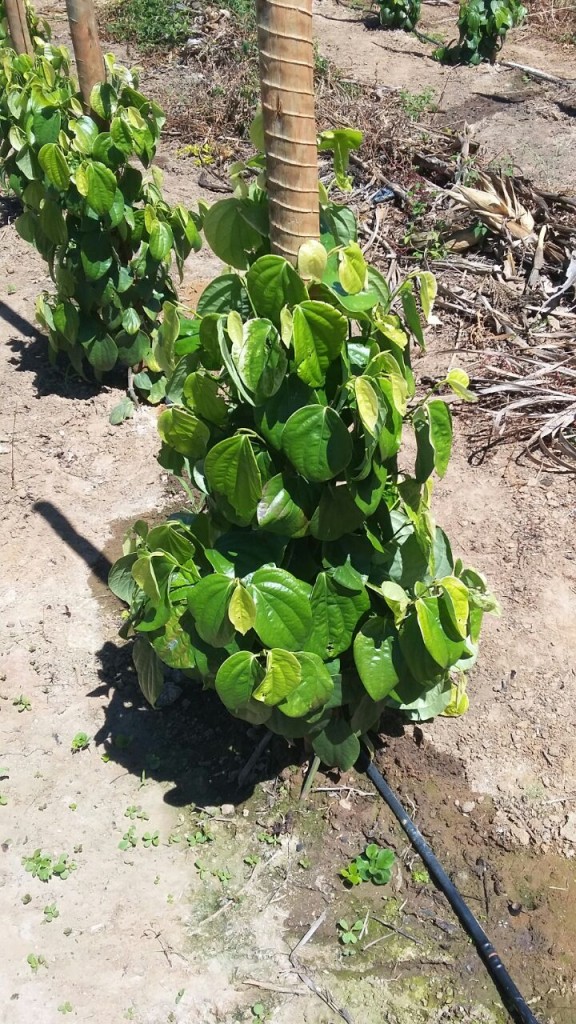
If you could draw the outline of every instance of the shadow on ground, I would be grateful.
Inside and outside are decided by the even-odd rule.
[[[106,642],[98,653],[101,686],[91,692],[89,696],[102,699],[105,719],[103,726],[94,737],[96,743],[104,746],[107,756],[128,772],[144,779],[174,783],[165,795],[166,802],[173,806],[213,806],[228,803],[238,804],[249,798],[259,782],[276,777],[282,769],[295,761],[296,753],[279,737],[274,737],[259,759],[245,784],[239,785],[238,774],[250,757],[265,731],[233,718],[225,712],[215,691],[201,689],[201,684],[183,678],[169,679],[167,691],[177,697],[169,707],[153,709],[147,705],[140,691],[131,656],[132,643]]]
[[[241,802],[249,797],[257,783],[276,776],[281,769],[295,762],[298,753],[279,737],[274,737],[242,788],[238,782],[238,773],[248,760],[265,731],[229,716],[215,693],[173,671],[166,670],[169,698],[175,701],[167,706],[153,710],[142,697],[132,659],[130,642],[107,641],[97,654],[102,685],[88,695],[101,700],[105,717],[104,724],[94,738],[97,744],[103,745],[106,755],[126,771],[141,778],[174,783],[164,798],[173,806],[182,806],[193,804],[204,806]],[[41,501],[34,504],[34,510],[75,553],[80,556],[100,583],[106,584],[111,563],[51,502]],[[118,606],[118,626],[121,621],[121,610]]]

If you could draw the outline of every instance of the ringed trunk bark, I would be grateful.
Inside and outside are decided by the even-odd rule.
[[[94,85],[105,80],[104,63],[98,33],[93,0],[66,0],[66,5],[78,75],[79,85],[86,111],[90,112],[90,95]]]
[[[296,264],[299,247],[309,238],[319,238],[319,209],[317,143],[314,103],[314,54],[312,34],[312,0],[256,0],[261,90],[266,156],[267,178],[270,206],[270,231],[272,251]]]
[[[26,53],[33,56],[34,51],[26,16],[26,10],[24,0],[4,0],[9,32],[13,46],[17,53]]]

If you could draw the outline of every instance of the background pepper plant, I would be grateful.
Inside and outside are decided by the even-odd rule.
[[[420,19],[421,7],[421,0],[378,0],[379,4],[379,16],[381,25],[385,28],[390,29],[399,29],[407,31],[412,31],[416,26]]]
[[[64,352],[77,372],[84,375],[89,369],[97,379],[117,365],[141,368],[135,384],[154,403],[164,398],[166,377],[175,367],[171,352],[174,315],[170,325],[160,327],[163,311],[177,299],[170,271],[173,256],[180,272],[190,250],[200,248],[199,217],[179,205],[172,207],[162,198],[160,171],[153,167],[148,181],[134,161],[148,169],[154,156],[164,118],[161,109],[137,90],[137,76],[106,57],[107,80],[93,87],[90,115],[84,113],[76,84],[71,78],[67,49],[36,40],[36,56],[18,55],[5,46],[0,66],[0,154],[4,179],[23,204],[23,213],[16,219],[16,230],[46,258],[57,292],[39,297],[36,317],[48,333],[51,359]]]
[[[455,45],[438,48],[434,54],[435,58],[445,63],[477,65],[484,61],[495,62],[497,54],[503,45],[508,31],[512,28],[520,25],[526,16],[527,10],[519,0],[462,0],[458,17],[459,39]]]
[[[124,554],[111,570],[110,588],[130,606],[121,635],[135,634],[134,659],[143,693],[153,705],[161,691],[164,664],[213,686],[230,713],[292,739],[303,737],[326,764],[348,769],[359,755],[359,737],[376,726],[385,709],[394,708],[421,720],[462,705],[462,672],[474,663],[483,612],[497,608],[481,576],[454,559],[447,536],[435,525],[431,511],[432,474],[444,475],[451,454],[452,426],[449,406],[435,392],[446,384],[464,399],[472,398],[464,371],[454,370],[429,394],[417,397],[410,361],[410,342],[425,343],[417,302],[428,317],[436,286],[431,273],[413,273],[393,291],[379,272],[366,264],[356,240],[354,216],[324,199],[322,241],[303,245],[298,272],[280,256],[260,253],[265,246],[265,200],[253,184],[247,194],[218,202],[205,217],[206,236],[234,267],[211,283],[201,296],[186,352],[180,363],[181,394],[159,417],[160,461],[201,498],[200,506],[151,529],[139,521],[127,537]],[[415,459],[403,450],[403,434],[410,432]]]

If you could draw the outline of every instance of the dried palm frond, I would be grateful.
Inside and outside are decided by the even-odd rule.
[[[508,235],[515,239],[536,241],[534,229],[535,223],[532,214],[519,200],[515,191],[513,181],[509,178],[487,173],[478,173],[477,187],[473,187],[457,184],[447,193],[455,199],[459,207],[469,210],[487,227],[494,232]]]

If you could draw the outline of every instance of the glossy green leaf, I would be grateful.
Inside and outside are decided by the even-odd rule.
[[[200,637],[208,643],[216,647],[226,646],[232,639],[234,635],[234,627],[229,617],[229,606],[235,587],[235,582],[228,577],[217,573],[213,573],[199,581],[188,593],[188,607],[194,618],[196,628]]]
[[[86,355],[90,364],[98,374],[107,372],[115,366],[118,358],[118,348],[115,342],[110,335],[106,335],[96,339],[86,345]]]
[[[92,118],[86,115],[82,116],[69,122],[69,127],[74,136],[73,148],[84,154],[91,154],[96,140],[99,134],[98,126]]]
[[[246,276],[246,286],[253,306],[259,317],[271,320],[278,329],[280,325],[281,310],[286,306],[291,307],[307,299],[307,291],[300,277],[289,263],[281,256],[270,254],[261,257],[253,263]]]
[[[362,523],[364,516],[353,496],[349,487],[344,485],[330,485],[323,488],[320,501],[311,518],[310,525],[310,533],[316,538],[323,541],[334,541],[348,533],[353,533]]]
[[[254,628],[263,644],[269,647],[281,647],[293,651],[302,650],[312,629],[312,614],[310,604],[311,587],[284,570],[279,568],[263,568],[256,571],[246,585],[256,607],[256,617]]]
[[[121,600],[129,605],[137,589],[137,585],[131,571],[134,564],[138,557],[137,553],[133,552],[122,556],[112,565],[108,577],[108,585],[113,594]]]
[[[274,396],[267,400],[265,404],[255,408],[254,417],[257,431],[275,448],[280,450],[283,431],[288,420],[293,413],[302,407],[316,403],[316,395],[312,388],[305,384],[298,378],[290,376],[281,386]]]
[[[112,408],[109,417],[109,423],[114,426],[119,425],[126,420],[132,418],[134,414],[135,408],[134,402],[126,396]]]
[[[292,652],[278,648],[273,648],[267,652],[265,676],[253,693],[253,698],[270,706],[275,706],[287,697],[300,683],[302,674],[299,660]]]
[[[430,424],[426,408],[421,406],[415,413],[413,419],[413,424],[416,438],[417,448],[417,452],[415,466],[415,479],[419,482],[425,482],[431,475],[434,469],[435,459],[435,452],[430,439]]]
[[[359,591],[350,591],[335,580],[332,574],[322,572],[317,575],[312,592],[311,603],[313,622],[313,629],[306,646],[308,650],[315,653],[325,660],[336,656],[350,647],[355,629],[360,618],[370,608],[370,600],[364,587]]]
[[[340,354],[348,334],[348,323],[344,316],[327,303],[315,301],[303,301],[293,311],[293,336],[294,354],[298,376],[306,383],[316,388],[323,384],[328,367]]]
[[[442,615],[440,602],[438,598],[430,597],[422,597],[415,600],[415,605],[418,624],[427,650],[436,663],[442,668],[446,668],[455,663],[463,651],[463,646],[450,643],[442,621]],[[458,653],[454,654],[454,649],[457,645]]]
[[[165,410],[158,419],[158,431],[162,440],[183,455],[194,460],[202,458],[206,451],[210,436],[209,428],[198,418],[184,409],[177,407],[172,407]]]
[[[382,581],[381,587],[381,591],[385,601],[392,612],[394,617],[395,623],[398,626],[403,619],[410,603],[410,597],[403,587],[391,580]]]
[[[69,187],[70,181],[70,171],[64,154],[61,148],[55,143],[48,143],[41,148],[38,154],[38,160],[48,179],[52,185],[60,191],[64,191]]]
[[[436,471],[439,477],[443,477],[448,467],[452,448],[452,419],[449,407],[443,400],[435,399],[428,402],[426,408],[429,421],[429,431],[430,441],[434,451],[434,462]]]
[[[437,294],[437,284],[435,276],[427,270],[419,273],[418,277],[420,285],[420,299],[424,316],[428,322],[432,311],[433,304]]]
[[[149,251],[151,256],[156,260],[161,261],[167,258],[171,251],[174,241],[172,229],[169,224],[159,220],[155,220],[150,233],[149,244]]]
[[[232,356],[241,380],[253,397],[254,404],[260,404],[275,394],[279,389],[284,379],[288,364],[287,356],[279,334],[270,320],[256,319],[245,322],[241,327],[241,333],[237,343],[233,341]]]
[[[338,475],[350,462],[352,455],[352,442],[350,434],[340,416],[331,408],[318,405],[310,405],[296,411],[288,420],[281,437],[282,448],[296,470],[309,481],[326,481]]]
[[[425,348],[425,343],[420,318],[414,297],[412,291],[407,287],[402,293],[402,304],[405,318],[408,326],[421,348]]]
[[[297,685],[293,686],[287,695],[278,706],[278,710],[289,718],[301,718],[306,715],[325,705],[333,693],[334,685],[332,678],[321,658],[312,653],[298,652],[295,657],[299,667],[299,679]]]
[[[237,515],[240,525],[246,525],[253,519],[262,491],[262,481],[250,439],[244,435],[235,435],[216,444],[209,452],[205,460],[204,473],[210,490],[225,497]]]
[[[43,146],[43,145],[57,142],[62,122],[61,112],[50,107],[37,111],[33,116],[31,128],[37,146]]]
[[[261,703],[252,700],[252,692],[262,679],[264,675],[264,670],[255,656],[246,651],[239,651],[231,656],[220,666],[215,679],[216,692],[224,704],[232,714],[257,724],[266,721],[270,714],[271,709]]]
[[[83,192],[90,207],[99,215],[107,213],[113,206],[117,189],[116,178],[113,172],[100,161],[91,161],[85,165],[85,179],[82,183],[87,190]],[[78,181],[78,174],[76,180],[77,187],[81,190]]]
[[[241,270],[247,269],[250,263],[250,252],[257,249],[262,241],[262,236],[258,230],[248,222],[243,214],[243,205],[240,199],[230,198],[218,202],[209,208],[204,219],[203,227],[206,240],[211,249],[223,262]]]
[[[264,484],[261,498],[258,504],[257,513],[258,524],[260,528],[288,537],[296,538],[306,535],[309,523],[309,517],[303,505],[309,496],[305,490],[298,486],[298,479],[287,477],[282,474],[277,474]]]
[[[437,581],[438,586],[442,588],[449,617],[459,637],[465,639],[468,633],[469,599],[467,586],[463,581],[454,576],[447,576]]]
[[[103,277],[110,268],[113,260],[113,252],[109,237],[105,233],[91,232],[83,236],[81,242],[80,255],[82,266],[86,275],[90,280],[95,281]]]
[[[364,257],[359,245],[354,242],[342,250],[339,254],[339,262],[338,275],[341,286],[349,295],[355,295],[363,290],[366,282],[367,268]]]
[[[354,642],[354,661],[361,680],[373,701],[380,701],[394,689],[400,680],[395,661],[395,654],[398,643],[398,636],[390,620],[375,616],[366,621],[356,635]]]
[[[202,371],[195,371],[187,376],[184,382],[182,392],[185,403],[188,408],[207,421],[216,425],[223,425],[226,421],[228,414],[227,406],[224,398],[220,395],[217,381],[210,375]]]

